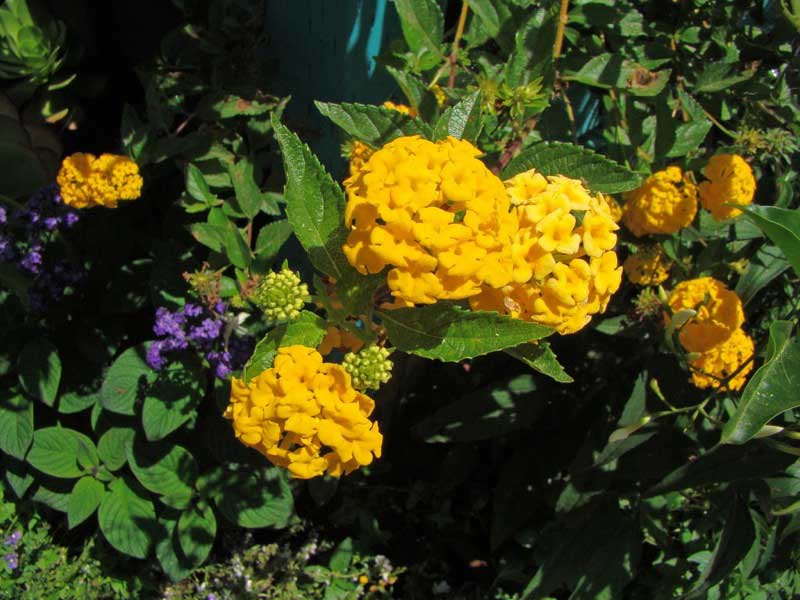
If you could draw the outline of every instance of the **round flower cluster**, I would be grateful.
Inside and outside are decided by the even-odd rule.
[[[281,321],[297,319],[305,304],[309,299],[309,290],[307,284],[303,283],[299,276],[286,266],[279,272],[270,272],[259,282],[252,295],[252,299],[258,308],[262,310],[266,318],[272,321]]]
[[[640,247],[636,253],[627,257],[623,264],[624,273],[632,283],[644,286],[651,286],[660,284],[668,278],[671,262],[667,259],[661,246],[655,244]]]
[[[601,196],[592,196],[579,181],[560,176],[546,177],[532,170],[519,174],[505,183],[513,208],[511,214],[515,222],[513,237],[509,245],[511,281],[503,286],[484,285],[481,294],[469,299],[473,309],[493,310],[553,327],[561,334],[574,333],[586,325],[594,314],[604,312],[611,296],[620,287],[622,271],[614,251],[617,227],[607,200]]]
[[[341,365],[323,362],[321,355],[314,349],[299,345],[279,348],[272,368],[266,370],[248,382],[232,378],[230,403],[223,415],[232,420],[236,436],[242,443],[259,451],[274,464],[287,468],[293,477],[306,479],[326,474],[337,477],[369,464],[381,455],[382,437],[377,424],[369,419],[374,409],[374,400],[352,388],[350,376]]]
[[[740,155],[720,154],[712,157],[703,172],[707,180],[700,183],[699,188],[699,196],[702,207],[710,211],[714,220],[724,220],[740,215],[742,211],[728,204],[747,205],[751,204],[755,193],[756,183],[751,167]]]
[[[726,378],[737,372],[735,377],[725,385],[730,389],[736,390],[742,387],[752,366],[753,342],[741,329],[744,319],[742,303],[738,296],[721,282],[709,276],[682,282],[676,286],[668,300],[668,304],[673,314],[688,309],[696,311],[695,316],[691,317],[680,330],[679,339],[682,345],[688,352],[701,354],[690,361],[693,374],[692,378],[694,385],[701,388],[722,387]]]
[[[390,266],[387,276],[388,285],[396,300],[405,305],[433,303],[441,299],[464,299],[479,293],[482,286],[501,287],[511,281],[510,268],[499,263],[507,258],[512,236],[516,229],[515,219],[509,211],[509,199],[502,184],[477,157],[481,152],[468,142],[451,138],[435,143],[416,136],[398,138],[374,153],[362,168],[345,182],[348,197],[345,218],[350,231],[343,250],[349,262],[363,274],[377,273]]]
[[[635,236],[640,237],[647,234],[672,234],[689,225],[693,220],[697,211],[697,187],[688,176],[683,174],[678,166],[671,166],[648,177],[642,186],[635,190],[624,193],[623,221],[625,225]]]
[[[385,348],[372,345],[358,352],[352,352],[345,355],[342,367],[351,375],[353,387],[359,390],[378,389],[380,385],[390,380],[393,364],[389,359],[390,351]]]
[[[75,153],[63,160],[57,179],[65,203],[78,209],[96,206],[116,208],[119,200],[135,200],[140,196],[143,183],[137,164],[128,157],[110,154],[103,154],[98,157],[87,153]]]
[[[197,304],[187,303],[179,310],[171,311],[164,307],[157,308],[153,332],[159,339],[151,343],[147,351],[146,361],[153,370],[160,370],[166,363],[165,354],[190,349],[201,353],[213,368],[216,377],[224,380],[232,371],[242,367],[252,352],[252,344],[250,340],[232,337],[228,339],[225,348],[225,334],[226,322],[223,316],[227,308],[224,302],[218,301],[213,312]]]
[[[340,329],[334,326],[329,326],[325,336],[318,348],[321,355],[325,356],[331,353],[335,349],[343,348],[351,351],[356,352],[362,348],[364,344],[362,340],[352,333],[348,331]]]

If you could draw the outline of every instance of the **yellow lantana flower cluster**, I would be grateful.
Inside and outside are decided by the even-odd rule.
[[[744,315],[741,299],[721,282],[710,276],[682,282],[675,287],[667,302],[673,314],[685,309],[696,310],[696,315],[687,321],[680,331],[679,340],[683,347],[691,353],[700,353],[700,356],[691,360],[693,384],[700,388],[721,387],[725,378],[738,371],[737,376],[727,383],[728,388],[734,390],[741,388],[752,366],[753,342],[741,328],[744,321]]]
[[[710,211],[714,220],[723,220],[739,216],[742,211],[734,207],[725,204],[751,205],[755,193],[756,183],[751,167],[740,155],[720,154],[712,157],[703,172],[707,180],[700,183],[699,188],[699,195],[701,204],[705,209]]]
[[[517,223],[509,210],[509,198],[501,182],[477,157],[481,152],[468,142],[451,138],[435,143],[416,136],[396,138],[373,154],[360,171],[344,182],[348,197],[344,218],[350,231],[343,250],[349,262],[363,274],[380,272],[388,266],[387,284],[400,305],[429,304],[441,299],[463,299],[479,294],[483,285],[502,287],[512,280],[509,264],[504,264]]]
[[[63,200],[66,204],[75,208],[84,208],[96,206],[103,206],[109,208],[116,208],[119,201],[136,199],[140,196],[143,183],[137,164],[128,157],[110,154],[103,154],[98,157],[87,153],[75,153],[63,160],[57,178]]]
[[[615,252],[617,227],[607,199],[602,196],[592,196],[579,181],[560,176],[546,177],[532,170],[520,174],[505,182],[513,208],[511,214],[518,223],[509,248],[512,281],[501,287],[484,285],[482,293],[469,300],[473,309],[493,310],[553,327],[561,334],[575,333],[589,323],[592,315],[605,311],[611,296],[620,287],[622,271]]]
[[[348,331],[333,326],[329,326],[325,336],[318,347],[319,353],[324,356],[328,355],[335,349],[346,349],[355,353],[364,346],[364,342],[355,335]]]
[[[368,419],[374,409],[374,400],[352,388],[350,376],[341,365],[323,362],[321,355],[314,349],[299,345],[279,348],[273,366],[248,382],[233,378],[231,384],[231,398],[224,416],[232,420],[236,436],[242,443],[259,451],[274,464],[288,469],[292,477],[306,479],[325,474],[337,477],[369,464],[381,456],[382,438],[377,423]]]
[[[672,234],[689,225],[693,220],[697,211],[697,187],[688,176],[683,174],[679,166],[671,166],[648,177],[642,186],[635,190],[624,193],[623,220],[626,227],[637,237],[649,234]]]
[[[640,247],[636,253],[627,257],[623,264],[624,272],[630,281],[636,285],[649,286],[657,285],[668,279],[671,263],[664,254],[663,248],[659,245],[655,244]]]

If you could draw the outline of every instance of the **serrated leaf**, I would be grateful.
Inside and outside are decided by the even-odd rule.
[[[96,459],[96,450],[91,439],[84,435],[71,429],[56,427],[48,427],[34,431],[33,446],[29,450],[26,461],[38,470],[53,477],[68,478],[80,477],[84,472],[78,463],[79,448],[83,445]]]
[[[217,522],[212,508],[207,504],[202,507],[197,505],[182,513],[178,522],[177,534],[182,551],[189,561],[195,565],[200,565],[206,560],[215,540],[217,529]]]
[[[711,93],[718,92],[749,79],[755,74],[756,70],[744,71],[740,73],[735,73],[735,68],[738,63],[720,62],[706,64],[696,77],[694,85],[691,90],[695,93]]]
[[[256,243],[255,254],[259,259],[270,260],[276,256],[283,245],[289,238],[292,234],[292,228],[288,220],[282,219],[270,223],[261,228],[258,235]]]
[[[781,413],[800,406],[800,397],[796,394],[800,386],[800,342],[791,336],[793,325],[788,321],[774,321],[770,327],[770,334],[764,364],[752,375],[743,392],[735,414],[723,429],[721,443],[734,444],[743,444],[755,436],[764,426]]]
[[[323,319],[309,311],[302,311],[297,319],[288,323],[279,324],[257,343],[253,353],[244,368],[242,378],[248,381],[263,371],[270,368],[279,347],[297,344],[315,348],[320,344],[327,331],[327,327]]]
[[[435,358],[443,361],[454,362],[513,347],[526,342],[542,338],[552,333],[552,329],[533,323],[511,318],[494,312],[465,310],[455,305],[444,303],[431,305],[378,312],[388,333],[388,337],[397,350],[429,358]]]
[[[542,79],[543,90],[547,91],[551,87],[555,71],[553,59],[553,53],[558,21],[557,5],[553,4],[550,10],[543,9],[536,11],[516,33],[514,40],[514,50],[510,55],[503,72],[503,79],[506,84],[513,88],[525,85],[538,78]]]
[[[22,394],[12,394],[7,389],[0,400],[0,450],[22,461],[33,439],[34,431],[34,403]]]
[[[377,106],[352,103],[328,103],[316,101],[315,104],[320,113],[327,117],[348,134],[375,147],[380,147],[394,139],[403,136],[419,135],[429,139],[432,135],[430,127],[422,121],[411,117],[401,112]]]
[[[145,344],[128,349],[116,359],[106,373],[100,392],[100,398],[102,407],[112,412],[127,415],[134,415],[137,399],[143,398],[145,390],[156,379],[157,373],[145,362],[146,348]]]
[[[56,398],[61,377],[62,368],[57,348],[50,342],[42,337],[26,344],[21,351],[17,361],[20,385],[26,393],[52,407]]]
[[[234,164],[229,164],[228,169],[229,175],[233,184],[237,203],[247,218],[252,220],[257,215],[261,209],[262,203],[262,197],[261,192],[254,179],[254,165],[250,159],[245,158]]]
[[[137,480],[146,488],[152,492],[164,496],[187,493],[191,496],[194,483],[197,479],[198,469],[197,464],[191,453],[183,447],[169,444],[151,444],[137,443],[127,447],[127,457],[129,465]]]
[[[286,189],[287,217],[299,242],[306,250],[313,265],[322,272],[339,279],[350,267],[342,251],[342,244],[346,235],[344,224],[344,211],[345,201],[343,192],[326,171],[304,143],[273,117],[273,126],[283,155],[287,181]]]
[[[247,468],[234,471],[223,470],[219,468],[205,477],[207,482],[205,486],[210,492],[216,505],[228,520],[241,527],[250,528],[272,527],[281,528],[287,525],[293,512],[293,497],[282,470],[268,467],[260,469]]]
[[[459,139],[465,139],[476,143],[482,127],[481,114],[482,99],[480,91],[476,91],[466,97],[454,106],[447,109],[442,115],[436,125],[434,134],[437,139],[442,139],[449,136]]]
[[[72,529],[90,517],[98,508],[105,493],[105,488],[102,483],[89,476],[85,476],[77,481],[70,494],[67,509],[68,527]]]
[[[148,555],[156,527],[156,517],[154,508],[146,493],[136,482],[120,478],[110,483],[109,492],[103,498],[99,507],[98,518],[101,531],[109,543],[117,550],[132,557],[143,559]]]
[[[399,16],[403,35],[411,51],[418,55],[422,55],[419,67],[425,69],[433,67],[444,59],[440,46],[442,41],[444,26],[444,18],[436,0],[395,0],[395,7]]]
[[[133,442],[135,434],[135,429],[128,427],[112,427],[105,432],[100,438],[98,442],[98,455],[103,464],[111,471],[116,471],[125,465],[127,461],[127,449]]]
[[[563,175],[571,178],[583,180],[592,191],[610,194],[636,189],[641,184],[641,176],[611,160],[595,153],[588,149],[573,144],[558,142],[543,142],[534,145],[524,151],[511,161],[501,175],[502,179],[506,180],[518,174],[534,168],[543,175]]]
[[[574,380],[565,370],[550,347],[549,343],[545,341],[541,341],[535,344],[524,344],[515,348],[507,349],[505,352],[537,371],[561,383],[572,383]]]
[[[742,209],[746,216],[768,236],[783,252],[796,274],[800,276],[800,210],[794,208],[793,210],[767,206],[751,205]]]

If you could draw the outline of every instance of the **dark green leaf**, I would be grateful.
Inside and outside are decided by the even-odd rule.
[[[454,362],[509,348],[550,335],[553,330],[540,325],[485,311],[467,311],[451,304],[440,303],[432,305],[378,312],[392,343],[398,350],[425,357]]]
[[[173,362],[160,371],[157,380],[147,388],[142,411],[142,423],[147,439],[153,441],[162,439],[177,429],[196,415],[196,408],[204,394],[204,371],[193,361],[187,359]]]
[[[517,347],[506,350],[506,353],[519,360],[535,370],[561,383],[570,383],[574,381],[572,377],[567,373],[546,341],[541,341],[535,344],[524,344]]]
[[[736,63],[720,62],[707,64],[700,72],[695,81],[692,91],[696,93],[712,93],[720,91],[749,79],[756,73],[755,69],[738,73],[735,72]]]
[[[34,409],[33,402],[21,394],[11,394],[10,390],[5,390],[0,399],[0,450],[22,461],[33,439],[34,431]]]
[[[40,471],[48,475],[63,478],[74,478],[79,477],[83,474],[83,470],[79,465],[78,460],[79,448],[83,445],[90,454],[97,458],[96,450],[91,439],[75,430],[57,427],[48,427],[35,431],[32,446],[27,457],[27,462]]]
[[[789,265],[785,257],[778,247],[766,245],[761,247],[751,259],[745,272],[738,280],[735,291],[745,306],[755,297],[757,293],[788,269]]]
[[[265,468],[259,469],[245,468],[234,471],[219,469],[205,478],[210,482],[205,484],[210,490],[216,505],[229,521],[241,527],[250,528],[272,527],[281,528],[286,526],[293,512],[293,501],[291,491],[285,479],[283,471],[276,468]]]
[[[193,486],[197,478],[198,470],[197,464],[190,452],[180,446],[165,444],[137,444],[127,447],[127,456],[129,465],[137,480],[146,488],[154,493],[167,496],[182,493],[187,493],[191,495]]]
[[[58,411],[63,414],[72,414],[81,412],[92,406],[99,401],[99,392],[86,394],[78,392],[65,392],[60,394],[58,405]]]
[[[100,459],[107,468],[112,471],[116,471],[125,465],[127,461],[127,449],[133,442],[135,434],[135,429],[128,427],[112,427],[105,432],[100,438],[98,444],[98,454]]]
[[[216,196],[211,192],[203,173],[198,167],[190,162],[187,167],[185,183],[186,189],[190,196],[199,202],[210,206],[217,200]]]
[[[146,348],[145,344],[128,349],[116,359],[106,373],[100,392],[100,398],[103,408],[116,413],[127,415],[135,415],[137,399],[143,398],[145,389],[156,379],[157,373],[145,362]]]
[[[105,492],[103,484],[92,477],[88,476],[84,476],[76,482],[70,495],[67,509],[68,525],[70,529],[74,528],[92,515],[100,504]]]
[[[432,132],[429,126],[422,121],[395,110],[371,105],[347,103],[336,104],[316,101],[316,106],[321,113],[350,135],[375,147],[380,147],[394,139],[403,136],[420,135],[426,138],[432,137]]]
[[[297,344],[313,347],[319,346],[327,330],[324,320],[315,314],[308,311],[302,311],[299,317],[294,321],[277,325],[257,344],[253,353],[244,368],[242,378],[248,381],[263,371],[270,368],[279,347]]]
[[[444,59],[440,46],[442,40],[444,25],[444,18],[436,0],[395,0],[395,7],[399,16],[404,38],[412,52],[423,57],[419,67],[426,69],[433,67]]]
[[[154,508],[146,493],[136,482],[121,478],[110,483],[109,492],[103,498],[99,508],[98,517],[101,531],[110,544],[119,551],[130,556],[143,559],[149,552],[156,527],[156,517]]]
[[[198,565],[205,561],[212,548],[217,533],[217,523],[212,508],[206,504],[203,506],[197,505],[182,513],[179,520],[177,532],[180,545],[184,554],[192,564]]]
[[[766,206],[753,205],[742,208],[747,217],[751,220],[781,249],[797,275],[800,275],[800,210],[796,209],[792,210]]]
[[[43,402],[49,406],[53,406],[57,395],[62,369],[57,348],[50,342],[42,337],[26,344],[22,350],[18,358],[19,381],[23,389],[33,397]]]
[[[800,344],[797,339],[791,337],[792,323],[788,321],[774,321],[770,327],[770,334],[764,363],[750,379],[743,392],[735,414],[723,429],[721,442],[731,444],[743,444],[755,436],[772,419],[783,412],[800,406],[800,396],[796,393],[800,387]]]
[[[571,178],[583,180],[591,190],[608,194],[626,191],[637,188],[641,182],[641,176],[611,160],[599,155],[588,149],[573,144],[557,142],[542,142],[532,146],[513,159],[502,173],[502,179],[506,180],[518,174],[534,168],[543,175],[563,175]]]
[[[177,526],[180,515],[179,511],[163,511],[158,518],[159,535],[155,550],[159,563],[171,580],[176,582],[187,578],[195,566],[183,553],[177,533]]]
[[[277,255],[284,243],[288,240],[292,233],[292,228],[288,220],[282,219],[270,223],[261,228],[258,235],[256,243],[255,254],[259,259],[270,260]]]
[[[233,184],[237,202],[247,218],[252,220],[259,212],[262,206],[262,194],[254,179],[254,166],[250,159],[243,159],[234,164],[229,164],[228,171]]]
[[[504,70],[503,78],[505,83],[513,88],[525,85],[538,78],[542,78],[542,86],[545,91],[549,90],[553,80],[554,74],[553,52],[558,22],[557,5],[553,2],[551,10],[542,9],[534,12],[530,19],[516,32],[514,50],[510,55]]]
[[[226,230],[217,227],[208,223],[193,223],[189,228],[193,238],[200,243],[216,252],[222,252],[225,245]]]

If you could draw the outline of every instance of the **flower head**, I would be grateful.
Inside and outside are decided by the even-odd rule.
[[[672,234],[689,225],[694,219],[697,209],[697,186],[676,166],[671,166],[650,176],[640,188],[624,194],[623,221],[625,225],[635,236],[640,237],[647,234]]]
[[[657,285],[668,279],[671,263],[665,256],[660,244],[641,246],[635,254],[628,256],[623,264],[624,273],[632,283],[645,286]]]
[[[385,108],[399,112],[407,115],[413,118],[417,116],[417,112],[415,109],[404,104],[396,104],[390,101],[386,101],[381,105]]]
[[[756,183],[751,167],[741,156],[732,154],[720,154],[712,157],[703,172],[707,180],[700,183],[699,188],[699,196],[702,207],[710,211],[715,220],[724,220],[740,215],[742,211],[728,204],[747,205],[751,204],[755,193]]]
[[[357,352],[363,347],[364,343],[361,339],[349,331],[343,330],[333,326],[329,326],[325,336],[317,349],[321,355],[325,356],[331,353],[334,349],[341,348],[347,349],[353,352]]]
[[[739,327],[731,335],[727,340],[700,354],[700,356],[690,362],[692,373],[692,383],[699,388],[726,388],[733,391],[741,389],[745,383],[748,375],[753,368],[752,358],[754,353],[754,345],[752,339]]]
[[[705,352],[727,340],[743,324],[744,314],[741,301],[735,292],[728,289],[724,283],[710,277],[704,277],[696,279],[684,281],[676,286],[669,297],[668,304],[674,314],[685,309],[696,310],[696,315],[689,319],[680,331],[679,338],[682,345],[688,352]]]
[[[252,295],[253,302],[262,310],[266,318],[272,321],[281,321],[297,319],[305,304],[309,299],[309,293],[308,286],[302,282],[299,276],[289,268],[285,268],[278,272],[270,272],[261,280]]]
[[[87,153],[76,153],[64,159],[57,177],[64,203],[75,208],[84,208],[96,206],[104,206],[108,208],[116,208],[119,201],[136,199],[140,196],[143,183],[137,164],[126,156],[103,154],[98,157]]]
[[[385,348],[373,345],[365,348],[358,352],[351,352],[345,355],[342,367],[350,374],[354,388],[363,391],[370,389],[378,389],[380,385],[390,380],[393,364],[389,357],[390,351]]]
[[[242,443],[259,451],[274,464],[287,468],[293,477],[307,479],[327,473],[335,478],[370,463],[381,454],[382,438],[377,423],[368,419],[374,408],[373,400],[353,388],[350,376],[342,366],[324,362],[316,350],[302,345],[279,348],[273,367],[266,370],[248,382],[232,378],[230,403],[224,415],[232,421],[236,436]]]

